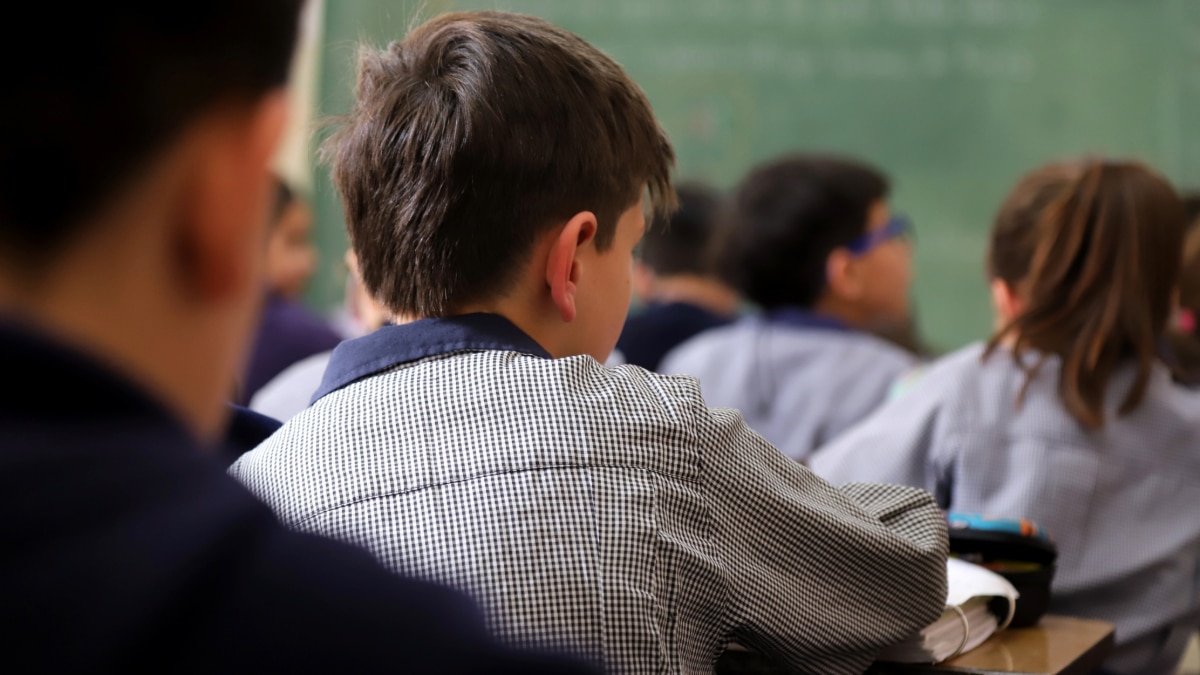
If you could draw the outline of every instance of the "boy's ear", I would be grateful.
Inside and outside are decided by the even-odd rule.
[[[198,125],[187,140],[184,193],[175,234],[175,245],[190,291],[201,299],[221,299],[244,291],[248,285],[258,286],[264,256],[265,234],[272,191],[271,159],[282,134],[287,116],[287,101],[283,92],[276,92],[248,106],[232,106],[212,113]]]
[[[574,321],[576,314],[576,294],[582,267],[579,257],[580,248],[593,241],[597,231],[597,219],[593,213],[584,211],[575,215],[559,230],[552,243],[546,266],[546,282],[550,289],[552,298],[564,322]]]
[[[847,300],[854,300],[862,295],[862,280],[855,262],[855,258],[845,249],[839,248],[830,253],[826,262],[826,282],[829,292],[835,297]]]

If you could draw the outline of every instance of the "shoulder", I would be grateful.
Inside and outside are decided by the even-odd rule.
[[[574,405],[591,405],[597,392],[604,391],[619,408],[638,407],[657,414],[659,424],[672,424],[683,415],[690,416],[702,409],[706,410],[698,379],[685,375],[665,375],[631,364],[626,364],[610,367],[599,363],[590,357],[581,356],[545,362],[541,366],[554,369],[561,368],[571,373],[574,386],[571,396]],[[614,420],[612,424],[623,424],[626,420]]]
[[[505,351],[463,351],[421,360],[372,375],[324,396],[288,422],[265,443],[243,457],[229,472],[258,496],[274,506],[285,522],[294,522],[319,509],[336,505],[342,498],[319,486],[337,475],[339,483],[369,492],[380,489],[379,465],[396,467],[386,482],[403,491],[484,473],[601,463],[642,466],[667,473],[694,472],[694,418],[704,410],[698,383],[693,378],[659,375],[629,364],[610,368],[588,356],[548,359]],[[424,455],[396,451],[408,448],[423,448]],[[572,438],[568,444],[552,442],[557,438]],[[426,433],[433,424],[438,433]]]
[[[936,392],[951,393],[966,387],[972,382],[978,380],[986,363],[984,359],[985,347],[982,343],[974,343],[932,361],[913,363],[898,376],[889,393],[889,399],[899,398],[918,390],[925,394]],[[1003,358],[1001,354],[994,354],[988,360]]]
[[[857,364],[864,368],[881,369],[894,376],[900,372],[907,371],[918,365],[918,359],[907,351],[877,336],[861,331],[852,331],[835,335],[829,332],[818,337],[821,341],[827,344],[830,351],[844,353],[847,358],[847,365]]]
[[[753,348],[752,344],[754,333],[750,318],[708,329],[684,341],[667,353],[662,360],[659,371],[668,373],[683,372],[692,372],[696,364],[708,362],[714,353],[732,349],[744,350]]]

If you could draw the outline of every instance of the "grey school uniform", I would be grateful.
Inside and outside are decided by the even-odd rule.
[[[1022,407],[1015,404],[1025,376],[1003,349],[981,364],[982,346],[974,344],[935,363],[913,388],[811,458],[811,468],[834,483],[869,480],[923,487],[933,492],[943,509],[1033,520],[1051,531],[1061,551],[1050,610],[1056,613],[1105,619],[1116,623],[1117,649],[1105,668],[1114,673],[1174,673],[1189,634],[1197,628],[1200,603],[1200,395],[1173,384],[1165,367],[1155,369],[1143,404],[1127,416],[1114,415],[1134,376],[1133,366],[1119,371],[1108,391],[1108,424],[1101,430],[1087,431],[1067,413],[1056,392],[1060,360],[1051,358],[1028,390]]]
[[[876,409],[883,402],[893,381],[916,363],[912,355],[876,337],[850,329],[833,320],[798,310],[783,310],[760,317],[750,317],[732,325],[707,331],[676,348],[663,361],[658,372],[691,375],[699,379],[705,400],[711,406],[740,410],[748,424],[793,460],[803,461],[816,448],[825,444]]]
[[[478,598],[496,635],[519,646],[567,647],[617,673],[713,673],[713,661],[730,639],[771,654],[801,673],[836,675],[863,672],[877,650],[940,616],[945,598],[945,522],[927,492],[900,486],[857,485],[836,489],[777,452],[730,410],[709,410],[692,378],[660,376],[632,366],[608,368],[588,357],[552,359],[538,344],[500,316],[480,314],[391,326],[337,347],[315,402],[229,471],[274,510],[287,526],[363,545],[394,571],[455,586]]]

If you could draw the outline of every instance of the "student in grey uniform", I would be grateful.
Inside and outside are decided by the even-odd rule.
[[[1167,324],[1179,272],[1185,218],[1179,199],[1163,179],[1136,163],[1104,163],[1049,165],[1024,178],[1000,209],[991,238],[989,265],[999,329],[987,344],[974,344],[932,365],[916,385],[810,460],[815,471],[834,482],[872,480],[926,487],[945,509],[1031,519],[1050,530],[1061,551],[1050,609],[1056,613],[1104,619],[1116,623],[1117,648],[1105,667],[1109,673],[1173,674],[1200,612],[1200,396],[1173,383],[1169,370],[1156,357],[1156,346]]]
[[[307,408],[319,387],[332,354],[332,349],[308,357],[289,366],[260,388],[250,401],[249,409],[281,421],[287,421]],[[369,333],[388,323],[397,323],[387,310],[368,293],[362,282],[357,257],[352,250],[348,250],[343,258],[347,267],[347,283],[345,304],[355,332],[360,335]]]
[[[906,239],[908,221],[889,210],[887,178],[871,167],[842,159],[795,156],[774,161],[751,172],[736,194],[733,209],[734,227],[724,252],[727,273],[747,299],[763,309],[762,315],[701,334],[667,354],[659,372],[696,375],[709,405],[739,409],[749,425],[793,459],[803,461],[813,449],[829,441],[874,410],[885,398],[892,381],[914,364],[911,354],[865,331],[903,323],[908,319],[912,253]]]

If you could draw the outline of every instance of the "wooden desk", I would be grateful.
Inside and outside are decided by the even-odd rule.
[[[1045,616],[1036,627],[1021,629],[1009,629],[993,636],[979,647],[966,654],[934,666],[878,664],[868,672],[872,675],[944,675],[952,673],[979,675],[1013,674],[1044,675],[1089,675],[1099,668],[1112,649],[1113,643],[1113,625],[1101,621],[1054,616]]]
[[[1109,654],[1113,645],[1113,625],[1100,621],[1053,616],[1045,616],[1035,628],[1009,629],[993,636],[975,650],[937,665],[897,664],[877,663],[868,671],[868,675],[1091,675]],[[788,672],[759,655],[749,652],[725,652],[716,664],[717,675],[776,675]]]

